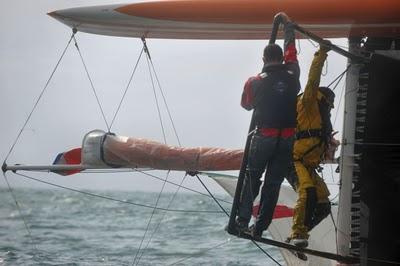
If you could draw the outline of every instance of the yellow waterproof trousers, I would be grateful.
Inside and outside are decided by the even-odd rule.
[[[291,238],[303,238],[308,239],[308,232],[312,227],[316,225],[314,220],[315,218],[315,211],[318,205],[330,207],[329,198],[330,193],[323,179],[317,174],[316,169],[317,165],[309,165],[301,160],[296,160],[294,163],[295,169],[298,179],[296,186],[296,188],[298,195],[298,199],[294,210],[294,214]],[[316,223],[320,223],[319,219]]]

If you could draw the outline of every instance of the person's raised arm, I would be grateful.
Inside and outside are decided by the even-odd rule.
[[[320,83],[320,79],[324,63],[327,57],[327,53],[329,50],[328,46],[322,45],[321,45],[319,50],[314,54],[314,58],[310,67],[307,84],[306,85],[303,97],[303,101],[308,102],[306,101],[313,102],[311,101],[316,101],[318,93],[318,88]]]
[[[297,58],[297,52],[295,40],[295,34],[293,24],[293,23],[289,21],[285,24],[284,29],[284,63],[287,64],[288,68],[295,74],[296,78],[299,78],[300,74],[300,70]]]

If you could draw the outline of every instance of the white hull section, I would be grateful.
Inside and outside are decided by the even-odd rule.
[[[310,235],[308,248],[323,251],[334,253],[337,253],[336,248],[336,243],[335,228],[331,218],[329,216],[311,231]],[[308,255],[308,261],[303,261],[294,256],[291,252],[285,249],[280,249],[282,255],[288,265],[301,265],[330,266],[337,265],[338,262],[327,259],[310,255]],[[274,240],[284,242],[291,232],[292,221],[292,217],[282,218],[274,219],[268,230]],[[294,208],[297,198],[297,194],[290,186],[282,184],[278,201],[278,205],[284,205],[290,208]],[[228,178],[221,176],[216,176],[208,175],[211,177],[233,197],[235,193],[237,179]],[[336,205],[332,207],[332,213],[336,224],[337,213],[338,209]]]

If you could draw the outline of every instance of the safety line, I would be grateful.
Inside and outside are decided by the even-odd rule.
[[[14,201],[18,211],[23,221],[24,225],[25,228],[31,241],[31,243],[35,252],[34,251],[34,256],[39,253],[39,252],[36,245],[28,225],[26,218],[23,214],[21,208],[19,204],[16,196],[9,182],[5,172],[3,172],[3,176],[7,184],[8,189]]]
[[[108,200],[117,202],[136,206],[141,207],[160,210],[163,211],[175,212],[188,213],[222,213],[221,211],[193,210],[171,209],[162,208],[143,204],[131,202],[132,201],[122,200],[118,199],[89,192],[83,191],[77,189],[71,188],[53,183],[25,175],[17,172],[15,174],[25,178],[45,184],[56,187],[75,192],[90,196]]]
[[[198,175],[196,174],[197,179],[199,180],[202,185],[217,204],[223,211],[227,216],[227,217],[231,217],[230,216],[226,210],[222,207],[218,201],[213,195],[209,189],[207,187],[202,181]],[[250,241],[252,241],[254,245],[256,245],[259,250],[260,250],[279,266],[283,266],[277,261],[266,251],[257,243],[253,240]]]
[[[110,124],[110,132],[111,130],[111,129],[118,113],[122,105],[123,101],[124,100],[131,83],[133,79],[133,77],[136,71],[141,58],[144,50],[144,45],[140,53],[133,70],[131,74],[130,78],[124,92],[122,97],[116,110],[112,120]]]
[[[231,241],[230,237],[229,239],[216,245],[209,248],[207,248],[198,252],[191,254],[190,256],[177,261],[171,264],[166,265],[169,266],[171,266],[176,265],[183,262],[184,261],[186,261],[192,258],[205,253],[209,251],[220,247],[230,242]]]
[[[84,60],[81,52],[76,39],[75,36],[73,37],[75,44],[75,46],[78,52],[83,65],[87,76],[90,83],[91,87],[96,99],[104,121],[106,125],[108,132],[110,132],[110,127],[105,116],[104,110],[103,109],[96,91],[91,77],[89,73],[88,69]]]
[[[38,104],[45,92],[57,69],[67,50],[73,38],[74,38],[75,33],[74,31],[68,42],[54,68],[51,73],[51,74],[46,83],[44,87],[38,97],[33,107],[26,120],[18,134],[11,147],[6,157],[5,158],[4,162],[6,162],[19,139],[27,124],[30,120],[30,119]]]

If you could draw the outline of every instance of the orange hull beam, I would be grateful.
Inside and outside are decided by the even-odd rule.
[[[83,32],[112,36],[178,39],[266,39],[271,30],[274,15],[281,11],[287,13],[293,21],[324,38],[373,37],[400,37],[400,0],[394,0],[284,0],[165,0],[126,4],[72,8],[52,12],[48,14],[68,26]]]

